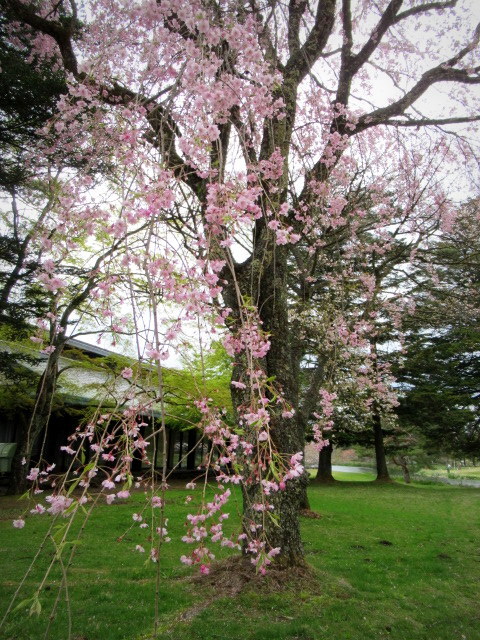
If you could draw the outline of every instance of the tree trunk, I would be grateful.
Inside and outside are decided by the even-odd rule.
[[[272,518],[267,514],[259,513],[253,509],[252,505],[261,501],[261,492],[262,488],[257,482],[248,486],[243,485],[243,515],[244,531],[249,534],[252,525],[261,525],[266,536],[270,548],[280,547],[280,554],[276,559],[276,564],[285,567],[296,567],[305,565],[303,545],[301,539],[300,529],[299,512],[305,503],[307,478],[305,473],[298,478],[291,479],[286,482],[284,490],[273,493],[268,497],[268,502],[274,506],[274,510],[271,512]],[[275,436],[275,444],[277,449],[288,456],[303,450],[303,443],[296,441],[295,429],[284,420],[278,420],[275,426],[276,435],[282,432],[282,436]]]
[[[237,284],[244,300],[255,299],[262,330],[269,335],[270,347],[265,357],[253,365],[263,370],[276,392],[265,389],[263,393],[272,401],[269,407],[270,422],[269,431],[275,450],[287,464],[293,455],[304,451],[304,428],[298,414],[298,380],[296,359],[293,352],[291,330],[288,319],[288,307],[286,277],[287,272],[286,253],[283,247],[275,246],[274,239],[270,233],[265,231],[257,238],[256,247],[258,257],[236,273]],[[289,479],[285,484],[285,489],[269,494],[268,501],[275,509],[270,513],[257,512],[252,506],[262,502],[262,486],[257,480],[247,480],[243,487],[244,509],[244,532],[252,538],[252,527],[260,525],[270,548],[281,547],[280,555],[276,557],[276,564],[287,567],[304,565],[304,552],[300,534],[299,510],[306,502],[307,475],[303,474],[300,478]],[[236,288],[227,286],[223,291],[226,304],[233,309],[240,327],[240,318],[243,310],[239,309]],[[242,405],[248,407],[251,402],[251,390],[247,388],[243,393],[233,389],[232,397],[234,408]],[[233,372],[233,380],[249,379],[246,375],[247,364],[242,354],[237,360]],[[276,403],[274,393],[279,393],[289,406],[295,410],[295,415],[290,418],[282,417],[282,407]],[[245,433],[256,447],[257,435],[254,429],[250,434]],[[252,292],[252,281],[256,288]]]
[[[397,456],[393,457],[393,462],[402,468],[403,475],[405,483],[408,484],[411,482],[410,472],[409,471],[407,459],[405,456]]]
[[[303,547],[300,532],[299,510],[309,507],[306,489],[308,480],[307,474],[303,473],[300,477],[286,481],[284,490],[273,492],[266,499],[275,509],[267,514],[256,511],[253,506],[262,502],[262,486],[257,482],[251,482],[243,485],[243,529],[250,539],[253,526],[260,525],[270,548],[281,547],[280,555],[275,558],[276,566],[291,567],[303,566],[305,564]],[[275,448],[287,462],[293,454],[304,450],[304,437],[303,430],[299,428],[294,418],[283,418],[279,413],[271,416],[270,431]]]
[[[272,412],[270,429],[275,447],[282,457],[288,461],[292,455],[304,451],[305,443],[304,427],[298,411],[299,391],[298,361],[295,355],[294,342],[288,316],[287,263],[287,254],[283,247],[275,245],[273,238],[267,236],[267,242],[272,243],[269,248],[271,252],[268,268],[264,269],[259,289],[259,302],[258,307],[264,330],[270,334],[270,348],[266,357],[266,372],[268,377],[275,377],[275,384],[285,399],[296,411],[293,418],[282,418],[280,410]],[[300,534],[299,512],[306,496],[306,473],[299,478],[287,480],[285,491],[279,491],[274,497],[275,512],[279,523],[266,519],[267,535],[271,547],[281,547],[281,553],[278,560],[281,565],[291,567],[305,564],[303,547]]]
[[[336,481],[332,474],[332,457],[333,447],[330,441],[329,446],[324,446],[319,453],[318,467],[316,477],[316,481],[322,483],[331,483]]]
[[[307,470],[304,472],[300,489],[302,494],[299,500],[299,510],[304,511],[310,511],[311,508],[308,496],[308,491],[307,491],[309,483],[309,476]]]
[[[12,462],[12,477],[8,492],[13,494],[24,493],[28,488],[28,482],[26,477],[30,471],[33,448],[41,433],[47,428],[50,415],[53,397],[55,392],[59,358],[63,348],[63,341],[57,348],[55,352],[49,356],[45,369],[39,381],[31,417],[26,427],[17,432],[17,449]]]
[[[302,511],[310,511],[311,509],[307,491],[310,480],[309,475],[307,469],[304,469],[304,475],[303,480],[301,484],[301,488],[302,494],[299,501],[299,509]],[[306,426],[302,415],[300,411],[298,411],[296,416],[297,422],[297,428],[301,431],[304,435],[306,431]],[[304,459],[305,461],[305,452],[303,447]]]
[[[296,100],[299,78],[296,70],[285,76],[282,87],[278,91],[278,97],[284,99],[286,118],[275,121],[264,130],[260,153],[260,160],[268,160],[278,148],[283,156],[283,174],[271,187],[266,180],[264,192],[258,200],[264,214],[255,224],[252,256],[244,263],[236,265],[234,274],[225,273],[223,296],[226,306],[233,310],[237,325],[241,325],[248,301],[252,301],[258,315],[259,325],[268,337],[270,346],[266,355],[258,364],[272,382],[270,390],[266,388],[262,391],[271,402],[269,409],[270,418],[269,431],[273,446],[278,456],[288,463],[292,455],[304,452],[305,434],[299,411],[299,369],[301,360],[294,345],[296,339],[289,316],[288,266],[289,250],[286,246],[277,244],[276,236],[266,223],[272,212],[278,212],[288,198],[288,155],[295,118]],[[244,505],[244,529],[248,536],[252,523],[261,523],[269,548],[280,547],[280,554],[276,558],[276,563],[286,567],[305,565],[303,545],[301,541],[299,515],[300,508],[306,501],[306,487],[307,477],[304,472],[300,477],[289,479],[283,489],[268,496],[268,500],[274,507],[273,513],[258,513],[252,508],[262,490],[262,485],[257,480],[243,487]],[[292,418],[283,417],[281,405],[276,404],[279,396],[296,412]]]
[[[376,481],[381,482],[391,482],[387,466],[383,437],[383,432],[381,422],[381,417],[378,408],[374,408],[373,419],[373,425],[375,448],[377,474]]]

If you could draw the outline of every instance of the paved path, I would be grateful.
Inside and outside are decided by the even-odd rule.
[[[352,466],[332,465],[332,470],[335,471],[341,472],[362,473],[374,473],[374,470],[372,468]]]
[[[439,476],[426,476],[420,475],[416,476],[414,475],[411,477],[419,482],[429,480],[445,484],[456,486],[463,486],[480,488],[480,480],[477,480],[465,478],[450,478]],[[363,473],[375,473],[374,469],[370,467],[351,466],[337,465],[333,465],[331,470],[340,472]]]

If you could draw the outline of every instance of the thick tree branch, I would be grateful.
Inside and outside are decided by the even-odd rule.
[[[480,121],[480,116],[467,116],[463,117],[441,118],[408,119],[406,120],[393,120],[391,119],[384,123],[386,125],[404,127],[414,127],[442,125],[457,124]]]
[[[307,424],[313,411],[317,408],[319,401],[319,396],[318,396],[320,388],[325,380],[325,376],[326,362],[321,358],[319,357],[316,365],[307,390],[302,399],[301,405],[299,408],[299,412],[305,425]]]
[[[118,105],[118,99],[122,99],[122,104],[135,103],[152,107],[147,115],[147,119],[152,129],[150,142],[162,151],[166,165],[172,170],[176,176],[183,181],[202,199],[204,194],[204,181],[198,177],[192,168],[187,165],[177,152],[175,146],[175,138],[182,136],[176,123],[166,108],[162,105],[158,105],[150,99],[121,85],[117,81],[109,85],[95,85],[100,90],[99,94],[107,104]],[[76,58],[73,49],[72,40],[76,32],[76,26],[73,20],[66,26],[62,23],[45,19],[34,12],[30,6],[22,4],[19,0],[10,0],[6,3],[9,12],[12,17],[53,38],[59,47],[65,70],[73,74],[80,83],[87,80],[86,74],[79,72]],[[2,7],[6,0],[0,0]]]
[[[289,5],[288,34],[288,40],[290,55],[292,56],[300,51],[300,40],[299,36],[301,20],[307,5],[307,0],[290,0]]]
[[[342,60],[339,84],[336,101],[346,105],[350,94],[350,87],[352,79],[362,66],[366,63],[377,48],[386,32],[394,25],[411,16],[420,14],[432,10],[439,10],[455,6],[458,0],[450,0],[446,2],[435,2],[425,3],[401,13],[397,13],[403,4],[403,0],[391,0],[371,34],[368,40],[356,55],[350,55],[352,45],[351,22],[349,7],[349,0],[343,0],[343,14],[344,44],[342,50]],[[447,62],[451,67],[471,50],[471,43],[456,56]]]
[[[350,57],[353,45],[352,21],[351,10],[351,0],[342,0],[342,18],[343,36],[342,57],[346,60]]]
[[[342,15],[343,43],[341,51],[341,61],[339,78],[336,98],[336,102],[347,105],[350,93],[352,79],[354,74],[350,67],[351,67],[353,41],[351,7],[351,0],[342,0]]]
[[[250,164],[257,165],[258,160],[254,145],[252,142],[252,138],[246,124],[242,120],[240,117],[240,110],[237,104],[231,110],[230,117],[233,125],[237,131],[245,162],[246,165]]]
[[[420,79],[403,97],[387,106],[376,110],[360,117],[355,131],[358,132],[379,124],[387,124],[389,120],[394,117],[403,115],[406,110],[412,105],[433,85],[440,82],[458,82],[464,84],[480,84],[480,75],[471,76],[467,70],[457,69],[451,69],[447,63],[442,63],[436,67],[425,72]],[[478,73],[477,69],[473,70]]]
[[[271,9],[270,13],[264,21],[261,10],[257,5],[256,0],[249,0],[251,10],[257,22],[262,28],[259,32],[258,36],[259,38],[259,42],[264,46],[267,60],[269,60],[273,67],[281,71],[283,67],[279,58],[277,47],[274,45],[268,24],[272,15],[274,15],[275,3],[274,1],[271,5]]]
[[[52,37],[59,47],[65,69],[77,76],[78,74],[78,66],[72,43],[72,39],[79,31],[79,24],[73,17],[68,21],[65,20],[61,22],[48,20],[38,15],[32,10],[31,5],[24,4],[18,0],[1,0],[1,6],[5,8],[8,14],[36,30]]]
[[[458,0],[449,0],[445,2],[433,2],[425,3],[404,11],[400,13],[396,16],[395,23],[397,23],[413,15],[417,15],[421,13],[432,10],[440,10],[448,8],[452,8],[456,6]]]
[[[166,164],[174,173],[177,178],[181,180],[203,201],[205,193],[205,182],[195,172],[193,168],[186,164],[176,150],[175,139],[182,136],[177,124],[167,109],[162,105],[157,105],[148,113],[147,118],[152,130],[151,135],[147,136],[150,143],[161,151],[164,160]]]
[[[358,53],[352,57],[349,67],[351,78],[369,58],[376,49],[387,31],[396,21],[397,15],[400,8],[404,0],[391,0],[371,34],[369,39]]]
[[[218,179],[223,180],[226,163],[231,130],[232,126],[231,119],[228,122],[218,125],[220,133],[218,140],[212,144],[212,149],[210,155],[210,162],[212,168],[218,171]]]
[[[294,73],[298,74],[299,81],[305,77],[321,55],[326,45],[334,27],[335,17],[336,0],[319,0],[314,25],[303,46],[297,50],[295,54],[291,56],[286,66],[286,70],[290,74]]]

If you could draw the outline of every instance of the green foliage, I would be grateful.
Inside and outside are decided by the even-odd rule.
[[[12,350],[9,345],[12,344],[15,332],[11,325],[0,325],[0,410],[4,416],[13,417],[24,409],[31,409],[34,400],[32,392],[38,384],[39,374],[31,369],[39,363],[40,359],[33,355],[31,350]],[[15,334],[17,338],[22,336],[27,337],[20,331]]]
[[[463,205],[451,230],[438,234],[428,252],[424,252],[415,276],[417,283],[415,314],[409,319],[406,343],[407,355],[400,357],[395,371],[400,385],[400,406],[398,410],[400,425],[419,442],[423,441],[426,453],[450,453],[464,455],[477,455],[480,451],[480,340],[480,231],[478,214],[479,200],[471,200]]]
[[[34,373],[31,369],[25,366],[27,364],[33,366],[38,364],[39,359],[31,355],[14,353],[7,351],[0,351],[0,373],[5,383],[9,386],[13,386],[17,389],[23,383],[26,387],[30,388],[34,382],[38,381],[38,375]]]
[[[459,327],[448,329],[440,334],[414,336],[408,342],[408,355],[399,376],[399,380],[404,390],[398,412],[401,423],[408,427],[414,426],[425,436],[427,448],[433,452],[450,452],[468,454],[478,452],[480,448],[480,362],[478,356],[480,349],[480,334],[476,328]]]
[[[169,426],[181,428],[191,428],[200,421],[201,415],[193,402],[209,397],[211,405],[221,410],[226,409],[226,420],[233,423],[233,413],[231,400],[230,387],[232,363],[231,359],[220,342],[213,342],[210,348],[201,355],[195,354],[187,369],[164,369],[163,374],[169,415],[168,420]]]
[[[126,367],[131,367],[133,363],[131,358],[113,352],[106,356],[93,356],[76,346],[71,345],[67,342],[64,348],[63,355],[69,359],[75,361],[75,367],[95,371],[103,371],[116,375],[120,375],[121,371]]]
[[[422,469],[419,474],[420,476],[430,478],[447,478],[457,480],[465,480],[463,479],[480,481],[480,466],[472,467],[462,467],[446,469],[444,464],[440,469],[438,466],[428,469]]]
[[[29,247],[32,224],[17,208],[16,196],[26,195],[29,202],[27,209],[32,210],[32,202],[40,203],[37,209],[41,210],[45,203],[45,186],[37,175],[32,175],[25,155],[33,152],[39,136],[39,130],[54,115],[59,97],[67,91],[64,71],[55,70],[49,61],[42,61],[32,54],[32,39],[30,31],[8,17],[9,11],[2,8],[0,19],[0,187],[12,202],[10,208],[0,211],[0,317],[2,322],[10,324],[17,329],[23,327],[28,318],[42,315],[49,310],[50,297],[32,281],[39,262],[39,255]]]
[[[132,368],[134,372],[132,379],[136,392],[146,391],[157,398],[156,409],[158,416],[161,408],[158,400],[159,382],[156,368],[139,364],[131,358],[113,353],[103,357],[93,356],[78,347],[67,343],[61,357],[60,374],[52,407],[55,412],[72,416],[80,421],[89,417],[96,408],[96,395],[103,397],[102,388],[120,376],[123,369],[127,367]],[[169,427],[185,430],[195,428],[201,420],[201,414],[194,402],[208,397],[210,405],[227,412],[224,418],[233,424],[233,415],[230,392],[231,360],[220,343],[215,343],[204,354],[203,360],[197,355],[194,359],[194,366],[189,369],[177,369],[162,367],[162,386],[166,416],[165,421]],[[4,414],[12,415],[21,410],[31,411],[34,400],[34,392],[41,374],[31,369],[38,366],[44,361],[35,355],[35,350],[29,338],[31,329],[16,333],[9,325],[2,325],[0,329],[0,339],[7,347],[0,362],[0,408]],[[90,385],[79,386],[68,372],[71,368],[98,373]],[[84,394],[87,387],[95,392],[83,408],[73,408]],[[107,396],[107,401],[103,400],[105,409],[114,405],[113,396]],[[98,378],[98,374],[104,372],[103,384]]]
[[[53,70],[50,64],[37,62],[34,66],[28,62],[31,52],[31,37],[27,32],[11,22],[3,15],[0,20],[0,147],[2,158],[0,162],[0,186],[10,191],[14,187],[24,182],[29,174],[21,158],[24,152],[38,137],[37,131],[53,115],[58,97],[67,91],[64,74]],[[12,45],[12,29],[15,41]]]

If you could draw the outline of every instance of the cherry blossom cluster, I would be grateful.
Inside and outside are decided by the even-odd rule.
[[[316,420],[312,427],[314,446],[319,452],[324,447],[329,445],[329,439],[324,437],[326,433],[332,430],[334,423],[332,418],[334,411],[334,401],[338,398],[337,393],[328,391],[328,390],[322,388],[319,392],[320,398],[319,404],[321,409],[321,413],[314,412],[314,416]]]

